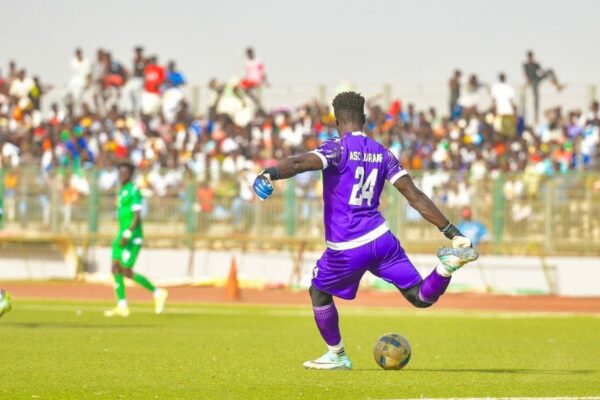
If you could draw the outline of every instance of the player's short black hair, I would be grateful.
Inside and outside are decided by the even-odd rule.
[[[365,123],[365,116],[364,112],[365,98],[359,93],[350,91],[339,93],[334,99],[332,103],[334,110],[334,115],[338,121],[349,122],[353,122],[361,125]]]
[[[135,171],[136,168],[135,167],[131,162],[122,162],[118,164],[118,169],[122,168],[126,168],[131,176]]]

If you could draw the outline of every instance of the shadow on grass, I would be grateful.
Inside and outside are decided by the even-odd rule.
[[[13,327],[29,329],[100,329],[104,328],[109,329],[128,329],[149,328],[154,328],[160,325],[145,325],[147,324],[139,325],[95,324],[58,323],[57,322],[43,323],[28,323],[9,322],[5,323],[2,323],[2,326],[8,327],[12,326]]]

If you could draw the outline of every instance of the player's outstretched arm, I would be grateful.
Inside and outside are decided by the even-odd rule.
[[[303,172],[319,170],[323,170],[323,162],[320,157],[313,153],[304,153],[304,154],[289,157],[282,160],[274,167],[267,168],[260,173],[256,178],[253,185],[253,189],[260,199],[264,200],[270,196],[273,192],[272,180],[287,179]]]
[[[411,206],[416,210],[429,222],[438,227],[445,236],[452,241],[454,247],[471,247],[471,241],[462,234],[445,216],[437,207],[430,198],[417,188],[412,179],[409,175],[405,175],[397,180],[394,184],[395,188],[406,198]]]

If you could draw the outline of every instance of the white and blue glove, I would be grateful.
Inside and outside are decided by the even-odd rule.
[[[262,171],[256,178],[253,184],[253,189],[256,194],[261,200],[265,200],[272,195],[273,191],[273,186],[271,182],[272,178],[274,180],[278,178],[279,174],[275,168],[269,168]]]
[[[453,248],[473,247],[470,239],[466,237],[452,224],[449,221],[446,226],[440,229],[440,230],[446,237],[452,241]]]

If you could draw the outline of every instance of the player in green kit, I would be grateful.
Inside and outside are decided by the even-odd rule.
[[[140,191],[132,181],[135,168],[131,163],[121,163],[119,167],[119,178],[121,185],[118,195],[117,203],[118,209],[119,232],[112,245],[112,272],[114,276],[116,297],[118,301],[117,306],[113,309],[105,311],[105,316],[109,317],[116,316],[127,317],[129,313],[125,292],[124,277],[128,277],[143,287],[154,293],[155,311],[159,315],[164,309],[168,295],[168,291],[156,287],[144,276],[132,271],[142,246],[143,240],[143,235],[141,214],[142,206],[142,197]]]
[[[11,298],[10,293],[9,293],[3,289],[0,288],[0,317],[2,317],[5,313],[10,311],[12,307],[11,302]],[[1,195],[0,196],[0,222],[2,221],[3,213],[3,199]]]

